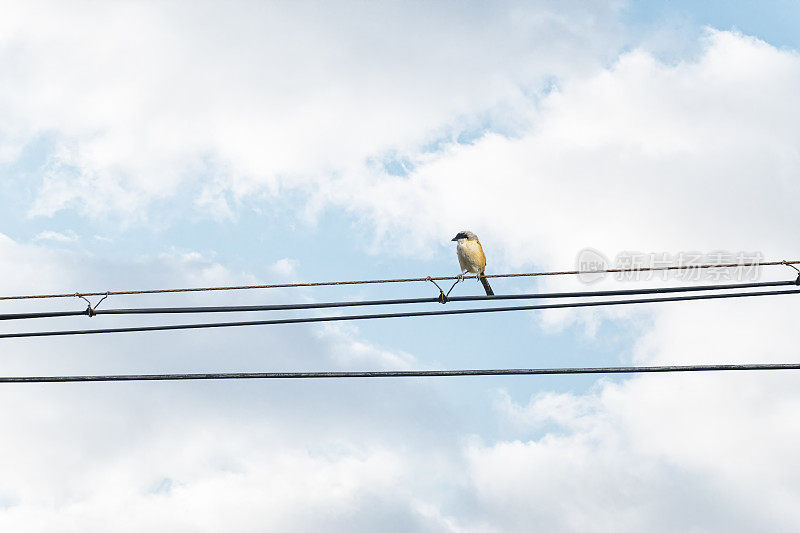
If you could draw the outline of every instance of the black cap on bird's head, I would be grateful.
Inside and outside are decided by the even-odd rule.
[[[453,241],[457,241],[461,239],[473,240],[477,240],[477,236],[472,232],[468,230],[463,230],[465,231],[461,231],[451,240]]]

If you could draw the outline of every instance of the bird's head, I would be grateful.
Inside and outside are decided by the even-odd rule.
[[[468,230],[462,230],[451,240],[457,242],[462,242],[466,240],[477,240],[477,236],[472,232]]]

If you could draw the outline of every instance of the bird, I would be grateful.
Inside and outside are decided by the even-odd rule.
[[[476,235],[472,231],[465,230],[460,232],[451,240],[457,242],[456,252],[461,270],[461,277],[466,272],[475,273],[482,284],[488,297],[495,295],[485,275],[486,259],[482,246]]]

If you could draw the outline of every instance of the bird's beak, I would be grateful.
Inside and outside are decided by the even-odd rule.
[[[458,239],[457,235],[456,238],[455,236],[452,240],[451,238],[451,241],[457,241]]]

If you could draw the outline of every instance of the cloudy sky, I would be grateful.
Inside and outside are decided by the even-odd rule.
[[[800,193],[800,8],[793,2],[529,2],[0,2],[0,295],[456,274],[453,234],[468,227],[483,241],[490,273],[574,268],[579,251],[589,246],[607,255],[757,253],[766,260],[797,259],[796,199]],[[382,380],[109,383],[0,386],[0,530],[37,532],[174,531],[783,531],[800,529],[799,376],[788,372],[621,377],[579,376]],[[799,300],[783,297],[591,310],[108,335],[0,340],[0,375],[528,367],[797,361]],[[206,305],[437,296],[432,286],[414,284],[159,296],[114,296],[103,307]],[[577,279],[493,280],[496,293],[585,288]],[[1,332],[87,326],[87,317],[0,324]],[[86,308],[76,300],[1,303],[0,312]],[[170,318],[94,318],[89,327],[170,322]],[[791,270],[775,267],[758,271],[761,280],[793,279]],[[607,278],[593,287],[633,288],[636,282]],[[474,280],[455,289],[461,295],[481,292]],[[655,278],[641,282],[652,286],[686,280]]]

